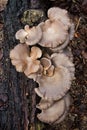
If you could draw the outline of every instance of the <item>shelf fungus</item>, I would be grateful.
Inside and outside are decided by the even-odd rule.
[[[25,25],[24,29],[21,29],[15,33],[17,34],[15,35],[16,39],[20,40],[21,43],[25,43],[24,42],[28,45],[33,45],[37,43],[38,43],[42,36],[42,32],[40,27],[38,26],[35,27],[35,26],[31,28],[27,25]]]
[[[15,37],[21,42],[15,47],[10,52],[10,57],[12,64],[17,68],[15,69],[19,72],[24,72],[24,73],[28,78],[32,79],[38,83],[38,87],[34,89],[36,93],[41,99],[40,103],[37,104],[36,107],[41,110],[41,113],[37,115],[38,119],[43,122],[51,124],[57,124],[64,120],[66,116],[69,109],[70,103],[70,97],[68,92],[71,86],[72,81],[75,77],[74,78],[75,68],[73,62],[73,56],[70,48],[68,47],[67,46],[69,42],[73,37],[74,33],[74,25],[70,18],[68,13],[65,9],[61,9],[57,7],[53,7],[48,10],[48,18],[46,21],[42,22],[36,26],[30,28],[29,25],[25,25],[24,29],[20,29],[20,30],[16,32]]]

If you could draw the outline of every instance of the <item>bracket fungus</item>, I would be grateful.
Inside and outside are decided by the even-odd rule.
[[[41,99],[40,103],[35,106],[42,111],[41,113],[37,115],[38,119],[43,122],[48,123],[52,123],[57,124],[61,122],[66,116],[69,109],[70,103],[70,97],[68,93],[69,88],[70,89],[72,81],[74,78],[75,68],[73,62],[73,56],[70,48],[67,47],[67,45],[72,38],[73,38],[74,32],[74,25],[71,20],[69,16],[67,11],[65,9],[61,9],[57,7],[53,7],[48,10],[48,19],[44,22],[42,22],[36,26],[30,28],[29,25],[25,25],[24,29],[19,29],[21,30],[17,31],[15,37],[21,42],[15,48],[10,51],[10,56],[12,64],[15,66],[17,71],[20,72],[24,72],[24,73],[27,77],[32,79],[38,83],[38,88],[35,88],[35,91],[38,96],[42,98]]]

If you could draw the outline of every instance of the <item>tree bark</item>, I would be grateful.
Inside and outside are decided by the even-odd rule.
[[[34,88],[38,85],[32,80],[28,79],[25,75],[21,73],[17,73],[15,69],[12,65],[9,58],[9,54],[11,49],[18,43],[15,38],[15,34],[18,29],[21,28],[22,28],[19,17],[17,16],[20,14],[21,10],[22,12],[28,9],[29,5],[28,1],[26,0],[9,0],[3,16],[4,18],[4,34],[3,53],[3,57],[2,61],[3,67],[3,72],[2,77],[0,83],[0,130],[30,130],[30,129],[34,130],[35,128],[35,122],[36,104],[36,95],[34,91]],[[32,0],[31,1],[32,5],[33,5]]]

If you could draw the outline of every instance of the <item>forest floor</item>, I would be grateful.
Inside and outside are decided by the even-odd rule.
[[[72,103],[68,114],[65,120],[61,123],[56,126],[52,126],[45,124],[43,125],[43,129],[41,130],[87,130],[87,0],[83,0],[82,2],[79,0],[59,0],[63,2],[59,2],[56,0],[53,2],[51,2],[51,6],[56,6],[64,8],[68,10],[72,16],[75,24],[75,34],[73,39],[69,44],[70,48],[71,47],[74,59],[75,69],[75,77],[76,77],[72,84],[72,86],[70,90],[70,94],[72,98]],[[2,75],[3,71],[1,65],[2,67],[2,63],[1,60],[3,56],[3,48],[2,50],[3,43],[2,45],[3,37],[3,20],[2,11],[0,14],[0,80],[2,80]],[[0,108],[2,106],[1,102],[0,104]]]

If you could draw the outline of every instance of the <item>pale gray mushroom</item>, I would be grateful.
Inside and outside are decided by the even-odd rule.
[[[68,33],[65,27],[61,21],[52,21],[49,19],[47,20],[39,25],[37,26],[40,26],[42,30],[42,37],[38,44],[39,44],[44,47],[54,48],[62,44],[66,39],[68,35]]]
[[[27,66],[27,57],[29,57],[30,50],[29,52],[29,50],[25,44],[18,44],[18,45],[14,47],[15,48],[10,51],[10,56],[12,64],[15,66],[17,71],[19,72],[23,72]]]
[[[67,35],[66,39],[62,45],[61,43],[61,45],[54,48],[50,48],[51,51],[54,52],[59,52],[66,48],[68,44],[70,41],[71,40],[73,39],[75,31],[75,27],[73,23],[71,23],[71,25],[68,31],[68,35]]]
[[[65,110],[65,101],[62,99],[56,102],[50,107],[44,110],[42,108],[42,112],[39,114],[37,114],[37,118],[41,121],[46,123],[50,123],[49,124],[54,122],[63,115],[63,114]]]
[[[42,32],[40,26],[36,26],[35,28],[35,26],[31,28],[27,25],[23,28],[25,29],[19,29],[21,30],[17,31],[15,35],[16,39],[20,40],[21,43],[25,43],[24,42],[28,45],[35,45],[38,41],[39,43],[39,39],[40,40],[42,36]]]
[[[4,10],[4,8],[5,8],[8,1],[9,0],[0,0],[0,11]]]
[[[58,66],[62,66],[67,68],[69,70],[71,77],[72,81],[75,77],[74,76],[75,72],[75,68],[74,65],[68,56],[61,52],[62,53],[55,53],[51,55],[51,59],[53,63],[56,67]]]
[[[48,12],[48,18],[52,21],[56,20],[57,21],[61,21],[63,23],[67,30],[68,30],[71,25],[71,23],[68,13],[68,11],[64,9],[62,9],[58,7],[53,7],[49,9]]]
[[[70,98],[71,100],[71,98],[69,94],[67,94],[66,96],[65,94],[64,101],[65,99],[65,104],[66,108],[64,113],[58,120],[53,123],[54,124],[58,124],[62,122],[64,120],[68,113],[71,102]]]
[[[37,95],[44,99],[51,100],[57,100],[64,96],[65,94],[69,89],[71,85],[71,76],[69,71],[66,67],[60,66],[56,67],[55,67],[54,73],[53,76],[49,77],[50,76],[42,75],[42,76],[37,78],[36,82],[38,82],[39,86],[38,88],[35,88],[35,93],[36,91]]]
[[[41,99],[39,104],[36,105],[37,108],[41,110],[44,110],[52,106],[54,102],[55,101],[51,100]]]
[[[42,51],[37,47],[32,47],[30,51],[28,48],[29,47],[25,45],[27,44],[18,44],[12,51],[11,49],[10,55],[11,61],[14,66],[15,66],[17,71],[20,72],[24,72],[27,77],[31,74],[38,72],[40,68],[40,61],[36,59],[39,58],[40,58],[42,54]]]
[[[47,101],[49,100],[41,99],[41,100],[39,104],[38,106],[37,104],[37,108],[39,108],[41,110],[43,111],[41,113],[37,115],[38,119],[43,122],[47,123],[51,124],[49,123],[57,124],[64,120],[67,113],[69,109],[70,103],[70,95],[68,94],[66,94],[62,99],[55,102]]]
[[[40,27],[41,26],[37,26],[35,27],[29,28],[28,34],[25,39],[25,43],[28,45],[34,45],[39,42],[42,36],[42,31]]]

